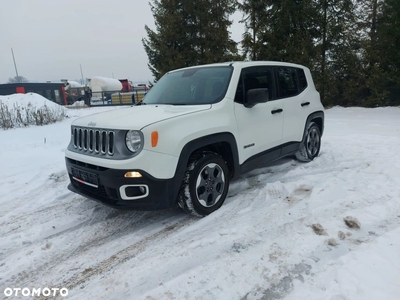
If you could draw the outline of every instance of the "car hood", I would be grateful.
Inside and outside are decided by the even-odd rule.
[[[98,113],[80,118],[73,122],[74,126],[92,127],[96,128],[113,129],[132,129],[139,130],[151,124],[165,120],[210,109],[212,105],[209,104],[205,105],[186,105],[182,106],[172,105],[144,105],[134,106],[127,108],[114,109],[106,112]]]

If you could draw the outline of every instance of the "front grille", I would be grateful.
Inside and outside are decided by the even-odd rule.
[[[114,153],[115,134],[114,131],[107,130],[103,129],[95,129],[79,127],[72,127],[72,139],[74,148],[80,151],[92,153],[92,154],[113,155]]]

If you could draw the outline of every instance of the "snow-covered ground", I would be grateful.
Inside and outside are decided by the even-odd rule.
[[[29,93],[27,94],[14,94],[6,96],[0,96],[0,101],[5,105],[11,110],[15,107],[25,107],[23,108],[29,107],[38,108],[42,107],[46,105],[48,107],[52,109],[63,109],[63,107],[54,102],[48,100],[42,96],[38,94],[34,93]]]
[[[71,121],[80,116],[107,110],[124,108],[67,109],[68,119],[52,125],[0,131],[0,291],[3,298],[5,288],[69,288],[68,299],[328,299],[332,300],[357,299],[400,299],[400,108],[334,108],[326,111],[325,131],[320,156],[310,163],[304,164],[289,158],[278,161],[272,166],[256,170],[231,184],[228,198],[220,210],[202,219],[192,217],[176,209],[153,212],[121,211],[110,208],[67,191],[68,180],[64,165],[64,150],[69,142]],[[344,217],[355,217],[361,225],[359,229],[346,227]]]

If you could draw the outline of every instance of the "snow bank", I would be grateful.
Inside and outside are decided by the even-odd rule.
[[[67,106],[70,107],[85,107],[86,105],[83,100],[79,101],[76,101],[72,104]]]
[[[54,102],[49,100],[38,94],[34,93],[28,93],[26,94],[14,94],[6,96],[0,96],[0,102],[1,102],[6,105],[10,109],[11,109],[16,106],[19,107],[25,107],[29,106],[34,107],[38,109],[44,106],[47,106],[48,108],[55,109],[59,109],[60,105]]]
[[[44,125],[63,120],[66,116],[65,108],[47,99],[40,95],[33,93],[26,94],[16,94],[5,96],[0,96],[0,128],[7,129],[18,127],[25,127],[31,125]]]

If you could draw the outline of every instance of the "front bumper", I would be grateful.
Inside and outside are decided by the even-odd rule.
[[[68,189],[85,197],[95,200],[111,207],[122,209],[143,210],[154,210],[170,208],[175,205],[182,177],[176,175],[170,179],[157,179],[142,170],[125,170],[105,168],[92,165],[68,158],[66,158],[66,165],[71,183],[68,185]],[[145,192],[137,198],[137,194],[129,195],[133,200],[126,200],[127,194],[124,187],[131,186],[133,191],[137,187],[145,187]],[[142,178],[125,178],[124,176],[127,171],[136,171],[142,174]],[[86,182],[80,178],[76,179],[76,173],[78,169],[81,172],[86,172],[84,176],[90,175]]]

